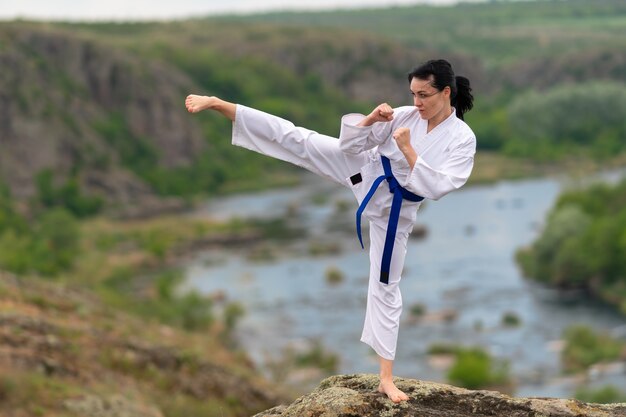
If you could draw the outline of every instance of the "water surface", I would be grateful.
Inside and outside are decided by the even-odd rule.
[[[563,295],[523,278],[514,260],[515,250],[534,241],[540,230],[547,213],[561,190],[572,182],[546,178],[468,187],[451,194],[436,202],[429,201],[418,211],[417,224],[427,227],[427,238],[410,240],[401,287],[404,305],[394,373],[407,377],[445,382],[445,373],[430,363],[426,352],[433,342],[485,347],[494,357],[509,361],[511,373],[517,381],[516,395],[571,397],[576,387],[573,381],[560,377],[558,342],[567,326],[580,323],[599,329],[613,330],[624,324],[624,318],[611,309],[589,301]],[[273,248],[280,253],[276,259],[263,262],[248,261],[245,250],[211,251],[199,255],[187,268],[187,285],[206,293],[223,291],[230,300],[242,302],[248,312],[237,329],[242,344],[259,364],[279,354],[284,347],[316,338],[341,358],[340,373],[377,372],[376,356],[359,341],[364,315],[368,268],[367,252],[361,250],[354,232],[354,210],[356,206],[350,191],[315,177],[308,177],[301,187],[231,197],[207,204],[199,215],[217,218],[291,216],[308,231],[307,236],[290,243],[279,243]],[[309,256],[307,249],[311,240],[337,246],[342,250],[324,256]],[[328,284],[324,276],[330,267],[343,271],[345,279],[337,285]],[[626,387],[626,374],[598,377],[594,384],[610,383]],[[421,322],[411,320],[410,308],[417,304],[423,305],[429,319]],[[503,314],[514,313],[522,322],[517,328],[502,325]],[[437,320],[438,313],[453,311],[457,317],[453,321]],[[337,209],[342,202],[349,202],[350,210]],[[606,178],[614,181],[619,175],[611,174]]]

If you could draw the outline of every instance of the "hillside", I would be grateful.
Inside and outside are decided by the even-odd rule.
[[[562,67],[557,69],[565,71],[562,81],[592,75],[625,79],[624,56],[617,53],[626,47],[626,39],[622,36],[626,23],[626,4],[619,0],[599,0],[591,2],[584,0],[525,0],[521,1],[497,1],[473,3],[462,3],[448,7],[440,7],[424,5],[391,7],[386,9],[344,10],[313,12],[286,12],[224,17],[220,20],[239,22],[262,22],[308,28],[333,28],[354,29],[379,35],[417,49],[433,50],[443,54],[462,53],[476,58],[485,69],[499,73],[506,79],[510,72],[526,73],[526,65],[537,65],[542,61],[561,60],[565,57],[589,68],[595,63],[596,73],[580,73],[577,68]],[[544,67],[543,76],[551,76],[548,70],[557,68]],[[575,60],[586,55],[590,60]],[[600,51],[605,52],[604,56],[594,54]],[[532,79],[526,87],[535,85]],[[495,80],[490,79],[489,84],[493,86]],[[597,56],[600,61],[591,61]]]
[[[72,286],[45,283],[37,280],[19,278],[0,271],[0,415],[8,417],[35,416],[57,417],[64,416],[97,417],[149,417],[202,415],[208,417],[247,416],[274,405],[286,397],[257,376],[251,365],[216,341],[211,334],[189,333],[176,328],[130,316],[103,304],[93,294]]]
[[[84,207],[74,214],[85,216],[103,210],[118,216],[131,217],[184,209],[197,198],[294,182],[297,171],[287,165],[229,146],[230,123],[209,115],[189,116],[181,104],[189,92],[214,94],[273,113],[326,134],[337,135],[339,117],[347,112],[366,111],[383,100],[399,106],[409,103],[404,74],[417,63],[438,55],[452,61],[458,72],[471,78],[477,103],[467,119],[477,133],[480,152],[473,179],[486,180],[544,172],[563,158],[574,158],[575,165],[621,163],[609,160],[623,153],[623,126],[608,117],[604,107],[622,108],[626,94],[626,40],[620,35],[626,26],[626,6],[618,0],[592,2],[573,1],[502,2],[441,7],[416,6],[375,10],[268,14],[155,23],[38,23],[17,21],[0,23],[0,183],[7,184],[12,196],[33,210],[56,205]],[[524,127],[534,123],[537,108],[544,118],[529,142]],[[589,120],[583,128],[576,121]]]
[[[156,163],[167,169],[191,164],[195,154],[207,148],[198,126],[188,122],[176,106],[180,96],[193,85],[187,76],[157,63],[141,61],[124,52],[108,48],[43,26],[33,29],[16,25],[2,25],[0,29],[0,60],[3,70],[0,74],[1,119],[0,126],[0,174],[17,199],[35,196],[36,176],[45,170],[52,170],[57,184],[77,176],[86,193],[96,193],[116,204],[147,208],[152,204],[163,204],[152,197],[154,192],[136,173],[142,166]]]

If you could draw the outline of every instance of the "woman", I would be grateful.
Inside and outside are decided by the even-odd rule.
[[[392,375],[402,304],[399,286],[408,237],[413,227],[417,211],[423,198],[436,200],[465,184],[472,170],[476,144],[475,135],[463,120],[463,115],[472,108],[473,99],[467,78],[455,76],[450,64],[444,60],[431,60],[407,74],[414,105],[394,109],[385,103],[379,105],[368,115],[350,114],[343,117],[339,140],[294,125],[289,121],[243,106],[227,102],[215,97],[188,95],[185,105],[191,114],[208,109],[214,110],[234,121],[232,144],[295,164],[352,189],[360,205],[357,214],[357,231],[360,239],[360,215],[365,215],[370,224],[370,274],[365,321],[361,340],[373,348],[379,357],[381,381],[378,390],[395,402],[407,401],[409,397],[395,386]],[[390,192],[378,190],[379,186],[385,179]]]

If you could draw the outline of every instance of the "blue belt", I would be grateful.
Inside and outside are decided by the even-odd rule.
[[[376,178],[367,194],[361,203],[356,213],[356,225],[358,238],[363,249],[364,248],[361,231],[361,216],[365,208],[372,197],[383,180],[387,180],[389,184],[389,191],[394,194],[390,212],[381,264],[381,268],[380,283],[388,284],[391,260],[399,218],[401,208],[403,199],[416,202],[422,201],[424,198],[418,195],[412,193],[401,186],[393,175],[390,162],[388,158],[381,155],[381,159],[384,171],[384,174]]]

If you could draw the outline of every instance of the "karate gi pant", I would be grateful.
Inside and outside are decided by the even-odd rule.
[[[362,168],[367,166],[379,168],[380,162],[376,160],[375,151],[368,151],[358,155],[346,154],[339,147],[339,140],[301,127],[296,127],[291,122],[245,106],[237,105],[236,116],[233,127],[232,144],[303,167],[312,172],[354,190],[349,178],[356,173],[365,172]],[[400,223],[396,234],[388,284],[379,282],[382,255],[385,241],[389,209],[392,196],[385,181],[377,192],[384,199],[383,203],[372,200],[363,214],[369,221],[370,248],[369,253],[370,265],[366,312],[361,341],[371,346],[378,355],[392,361],[395,356],[402,305],[402,300],[399,285],[405,257],[408,237],[414,220],[409,218]],[[365,174],[360,192],[354,192],[359,204],[372,183],[367,179],[373,176]],[[412,203],[413,213],[417,210],[418,204]]]

